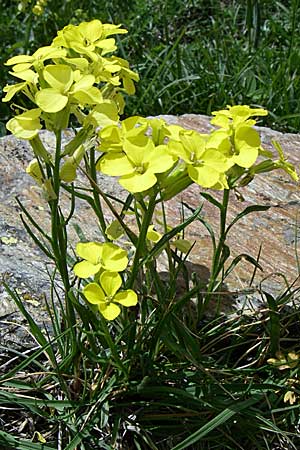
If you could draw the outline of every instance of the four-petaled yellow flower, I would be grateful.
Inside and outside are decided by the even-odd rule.
[[[73,71],[70,66],[61,64],[56,65],[48,65],[43,71],[43,76],[48,85],[48,86],[38,91],[35,97],[35,100],[40,109],[49,113],[55,113],[60,111],[66,107],[69,101],[81,106],[101,104],[102,100],[102,96],[98,88],[94,87],[95,77],[92,75],[82,75],[78,70]]]
[[[222,128],[211,134],[211,140],[215,140],[215,144],[222,142],[223,151],[224,155],[232,160],[232,163],[244,168],[250,168],[255,162],[259,154],[259,151],[261,147],[260,137],[257,131],[253,129],[253,125],[255,125],[256,121],[249,118],[253,116],[264,116],[268,114],[266,110],[257,108],[253,109],[246,105],[238,105],[230,107],[229,105],[227,110],[222,110],[211,113],[216,116],[211,121],[212,124]]]
[[[73,268],[74,273],[80,278],[88,278],[98,273],[101,269],[114,272],[120,272],[126,269],[128,263],[127,252],[116,245],[112,243],[105,243],[91,242],[81,243],[81,242],[76,245],[76,254],[84,260],[75,264]]]
[[[216,148],[207,147],[207,142],[200,134],[195,131],[189,130],[183,130],[179,132],[179,141],[174,141],[172,139],[169,143],[169,152],[173,155],[178,157],[186,163],[189,177],[195,182],[200,185],[207,188],[214,187],[216,184],[221,182],[225,184],[224,188],[228,188],[226,181],[222,176],[233,164],[230,161],[225,155]]]
[[[99,284],[94,282],[86,285],[83,290],[83,294],[90,303],[98,306],[98,309],[105,319],[109,320],[113,320],[120,314],[121,310],[119,306],[120,305],[127,307],[134,306],[137,304],[137,294],[131,289],[120,291],[119,290],[122,284],[122,280],[119,274],[115,272],[104,271],[99,278]]]
[[[124,188],[130,192],[135,193],[146,191],[155,185],[157,181],[156,175],[165,172],[171,168],[176,161],[175,157],[167,152],[167,146],[164,144],[155,146],[152,139],[144,134],[147,128],[147,123],[136,127],[131,128],[132,122],[125,134],[123,130],[113,126],[101,133],[102,137],[108,132],[109,141],[112,142],[112,151],[107,151],[100,159],[97,164],[96,169],[106,174],[120,177],[119,182]],[[105,148],[109,150],[109,146]]]
[[[37,108],[25,112],[19,115],[14,117],[8,121],[6,125],[7,129],[13,133],[16,137],[28,140],[33,139],[37,135],[39,131],[42,127],[40,121],[40,116],[41,110]]]

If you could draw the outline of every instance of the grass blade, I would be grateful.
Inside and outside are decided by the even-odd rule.
[[[227,408],[220,413],[214,418],[186,439],[171,449],[174,450],[182,450],[194,444],[204,437],[213,430],[229,420],[232,417],[247,408],[258,402],[262,398],[257,396],[247,400],[233,405],[229,408]]]

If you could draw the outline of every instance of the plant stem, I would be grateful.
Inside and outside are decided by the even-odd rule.
[[[130,277],[127,284],[126,288],[132,288],[137,277],[139,269],[140,261],[141,257],[145,256],[147,251],[146,242],[146,237],[149,225],[151,224],[152,219],[155,208],[156,192],[153,192],[150,196],[148,207],[144,212],[144,214],[141,226],[140,232],[136,246],[136,250]]]
[[[104,239],[108,241],[109,240],[107,237],[105,232],[106,228],[106,224],[98,191],[97,190],[95,186],[96,184],[97,186],[97,177],[95,163],[95,150],[91,148],[90,153],[90,176],[94,183],[90,183],[93,191],[93,195],[94,201],[93,208],[99,220],[100,225],[102,233]]]
[[[70,288],[70,284],[67,263],[67,234],[65,221],[59,205],[60,195],[60,189],[61,183],[59,174],[61,153],[61,130],[56,131],[56,143],[55,158],[52,181],[53,183],[53,189],[55,193],[55,199],[49,201],[49,205],[51,210],[51,238],[52,249],[55,257],[56,265],[59,271],[64,287],[66,312],[65,316],[68,322],[65,326],[69,327],[73,327],[76,321],[75,316],[74,309],[68,295]]]
[[[211,272],[209,284],[207,290],[207,294],[205,298],[204,304],[206,305],[211,297],[211,293],[212,293],[216,285],[217,278],[224,265],[224,254],[226,235],[226,223],[228,206],[230,194],[230,190],[226,188],[223,192],[222,208],[220,208],[220,227],[219,240],[213,256]]]

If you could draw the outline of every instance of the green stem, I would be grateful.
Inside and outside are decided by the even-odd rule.
[[[156,196],[157,192],[153,192],[150,196],[148,207],[145,211],[142,222],[140,232],[136,246],[136,250],[130,277],[127,284],[126,288],[132,288],[137,278],[138,273],[140,266],[140,261],[142,257],[146,256],[147,249],[146,242],[146,237],[149,225],[151,224],[152,219],[155,208],[156,200]]]
[[[101,324],[104,332],[105,339],[111,351],[111,354],[114,359],[114,363],[125,376],[126,377],[125,382],[128,378],[128,372],[121,359],[120,358],[118,351],[112,339],[105,319],[100,315]]]
[[[65,324],[69,327],[73,327],[76,321],[73,306],[68,296],[68,293],[70,289],[70,284],[67,263],[67,235],[65,219],[64,218],[59,205],[60,197],[60,189],[61,183],[59,174],[61,154],[61,130],[56,131],[56,146],[52,180],[53,184],[53,188],[56,198],[48,202],[51,210],[51,233],[52,241],[51,239],[52,249],[55,257],[56,265],[58,269],[64,286],[65,294],[66,316],[69,323]]]
[[[214,253],[213,258],[211,271],[210,280],[207,290],[208,295],[205,300],[205,304],[209,301],[210,293],[213,292],[216,282],[216,280],[223,266],[223,256],[224,246],[226,238],[226,223],[228,206],[230,193],[230,189],[225,189],[223,192],[222,208],[220,208],[220,228],[219,239],[218,244]]]
[[[100,199],[99,193],[96,188],[95,186],[97,183],[97,177],[95,163],[95,150],[91,148],[90,153],[90,173],[91,179],[94,181],[91,184],[93,192],[94,203],[93,208],[99,220],[102,233],[104,239],[108,241],[109,240],[107,237],[105,232],[106,228],[106,224]]]

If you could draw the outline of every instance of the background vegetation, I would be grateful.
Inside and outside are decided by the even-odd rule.
[[[42,45],[47,45],[59,29],[71,22],[76,24],[83,20],[98,18],[105,22],[122,23],[129,31],[128,36],[121,36],[120,49],[123,57],[129,60],[141,78],[135,98],[128,99],[127,116],[136,113],[143,115],[198,113],[205,114],[229,104],[243,103],[263,106],[271,112],[264,124],[280,130],[298,132],[300,127],[300,96],[299,65],[300,61],[299,0],[280,1],[260,0],[171,0],[163,2],[156,0],[129,0],[125,2],[118,0],[67,0],[63,2],[56,0],[48,0],[41,15],[35,15],[32,11],[36,0],[4,0],[0,13],[0,34],[1,64],[17,53],[32,52]],[[3,125],[11,115],[7,105],[1,104],[0,115],[2,134],[6,132]],[[0,86],[5,85],[9,76],[7,68],[0,72]]]

